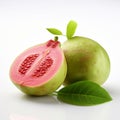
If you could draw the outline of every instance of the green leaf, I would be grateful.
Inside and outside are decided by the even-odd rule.
[[[113,100],[112,99],[111,97],[106,90],[99,85],[95,83],[88,81],[80,81],[82,82],[77,82],[73,84],[67,86],[59,90],[58,93],[57,98],[62,101],[70,104],[76,105],[80,105],[84,106],[93,105],[99,104]]]
[[[62,32],[59,30],[55,28],[47,28],[47,30],[51,33],[55,35],[62,35]]]
[[[77,27],[77,23],[75,21],[71,20],[68,24],[67,26],[66,33],[67,38],[70,39],[72,38],[75,32]]]

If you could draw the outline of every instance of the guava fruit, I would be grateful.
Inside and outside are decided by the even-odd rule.
[[[58,88],[60,87],[60,86],[63,82],[65,78],[67,70],[67,66],[63,51],[62,50],[60,47],[60,43],[58,41],[50,40],[42,44],[34,46],[24,51],[16,58],[11,66],[10,71],[10,77],[12,82],[23,92],[29,95],[33,95],[37,96],[50,94]]]
[[[62,48],[64,52],[66,58],[67,64],[67,73],[66,78],[64,82],[64,85],[68,85],[77,81],[85,80],[89,80],[101,85],[106,81],[109,75],[110,71],[110,60],[108,55],[106,51],[100,44],[93,40],[85,37],[75,36],[76,37],[72,37],[66,41],[62,44]]]

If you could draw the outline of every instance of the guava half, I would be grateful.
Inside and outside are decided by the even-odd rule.
[[[85,37],[75,36],[70,39],[66,40],[62,45],[62,48],[64,52],[66,58],[67,64],[67,73],[66,78],[64,84],[64,85],[68,85],[75,82],[83,80],[89,80],[101,85],[106,81],[109,75],[110,71],[110,60],[108,55],[105,49],[99,44],[95,41],[91,39]]]
[[[32,47],[28,49],[23,52],[16,58],[11,66],[10,71],[10,77],[13,83],[23,92],[30,95],[37,95],[35,96],[45,95],[49,94],[56,90],[56,89],[60,87],[60,86],[63,82],[65,78],[67,70],[67,66],[63,51],[62,50],[60,47],[60,43],[58,41],[50,40],[45,43],[38,45]]]

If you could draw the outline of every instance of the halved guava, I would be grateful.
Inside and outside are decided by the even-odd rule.
[[[45,43],[38,45],[32,47],[26,50],[19,55],[14,61],[10,69],[10,77],[13,83],[21,90],[25,93],[31,95],[46,95],[51,93],[61,86],[60,85],[63,83],[63,82],[66,76],[67,68],[66,60],[65,59],[62,49],[61,49],[58,41],[56,41],[50,40]]]

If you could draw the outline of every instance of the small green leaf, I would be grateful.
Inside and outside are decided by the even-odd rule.
[[[62,35],[62,32],[59,30],[55,28],[47,28],[47,30],[51,33],[55,35]]]
[[[70,39],[72,38],[75,32],[77,27],[77,23],[75,21],[71,20],[68,24],[67,26],[66,33],[67,38]]]
[[[88,81],[80,81],[82,82],[78,82],[67,86],[59,90],[58,93],[57,98],[62,101],[70,104],[77,105],[87,106],[88,105],[94,105],[99,104],[113,100],[112,99],[111,97],[106,90],[99,85],[95,83]]]

